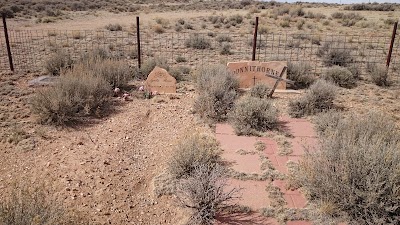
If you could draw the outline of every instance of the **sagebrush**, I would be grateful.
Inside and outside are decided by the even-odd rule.
[[[327,69],[323,76],[324,78],[325,79],[334,83],[341,87],[348,88],[352,88],[356,86],[356,81],[357,81],[351,71],[346,68],[338,66],[333,66],[335,67],[329,68]]]
[[[196,134],[189,135],[184,137],[181,142],[179,142],[175,149],[173,156],[169,159],[168,164],[168,169],[169,173],[173,175],[173,177],[177,179],[190,177],[193,173],[196,166],[201,164],[202,165],[208,165],[213,166],[219,161],[220,157],[220,150],[219,143],[212,137],[204,134],[200,134],[196,133]]]
[[[295,82],[294,86],[293,84],[292,86],[296,89],[306,88],[310,86],[315,80],[315,77],[312,72],[312,68],[310,64],[306,62],[297,62],[299,63],[288,62],[287,74],[287,78],[290,80]]]
[[[196,85],[198,92],[198,96],[194,104],[194,109],[201,117],[215,121],[222,121],[227,119],[227,114],[233,107],[238,94],[237,92],[239,84],[237,79],[227,70],[226,66],[220,65],[215,65],[202,67],[198,69],[196,77]]]
[[[47,124],[52,124],[61,125],[76,121],[77,119],[88,116],[101,115],[106,109],[112,95],[112,86],[102,77],[94,75],[92,71],[75,68],[60,77],[58,81],[53,86],[43,89],[38,90],[31,100],[32,111],[39,116],[40,122]]]
[[[334,105],[333,100],[335,99],[337,90],[334,85],[324,80],[319,79],[313,84],[310,87],[304,95],[295,100],[289,101],[289,114],[294,117],[301,117],[305,115],[311,115],[332,109]]]
[[[252,97],[245,97],[238,102],[230,115],[230,119],[232,123],[236,133],[240,135],[256,135],[260,132],[264,132],[276,128],[278,120],[278,113],[277,109],[273,106],[271,100]]]
[[[51,74],[56,76],[61,74],[61,71],[67,69],[71,67],[73,63],[72,59],[69,53],[65,51],[61,50],[57,50],[57,51],[50,55],[50,57],[45,61],[45,65],[44,66],[47,72]]]
[[[394,122],[383,115],[375,113],[370,113],[366,115],[353,115],[346,119],[342,118],[332,126],[325,129],[320,138],[321,142],[315,151],[309,151],[300,164],[300,172],[298,176],[299,181],[308,194],[309,200],[318,205],[324,206],[329,205],[329,210],[321,210],[321,212],[327,213],[331,216],[343,216],[352,224],[400,224],[400,200],[399,196],[400,190],[400,169],[399,134]]]

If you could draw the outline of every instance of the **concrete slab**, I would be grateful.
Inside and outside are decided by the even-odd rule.
[[[231,153],[235,153],[238,150],[242,149],[248,151],[255,151],[255,149],[254,145],[256,142],[256,137],[238,136],[234,135],[220,134],[216,134],[216,139],[220,142],[221,146],[222,149]]]
[[[244,155],[236,154],[226,154],[224,153],[220,156],[222,156],[223,160],[224,161],[233,169],[238,172],[242,172],[250,174],[253,173],[261,174],[262,173],[261,166],[261,162],[259,158],[260,158],[258,154],[251,155],[251,154]]]
[[[241,198],[238,203],[242,205],[250,207],[253,211],[256,211],[261,209],[269,205],[270,205],[270,200],[267,193],[266,188],[269,183],[269,181],[256,181],[250,180],[244,181],[235,179],[231,179],[227,182],[229,182],[228,189],[230,189],[233,187],[239,187],[243,189],[239,192],[242,194]]]

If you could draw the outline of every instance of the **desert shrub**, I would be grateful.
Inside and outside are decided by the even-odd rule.
[[[342,119],[333,127],[328,129],[320,138],[320,144],[315,151],[308,152],[300,164],[298,178],[302,186],[309,194],[309,200],[317,204],[330,205],[329,216],[339,216],[343,215],[350,224],[400,224],[400,200],[399,195],[400,185],[399,181],[400,171],[399,133],[393,121],[382,115],[374,113],[366,115],[352,116],[346,119]]]
[[[1,200],[0,205],[0,224],[5,225],[26,225],[39,224],[37,225],[52,224],[68,225],[77,224],[89,224],[89,222],[83,217],[68,211],[61,205],[57,202],[53,201],[47,199],[48,195],[44,189],[44,187],[40,187],[33,188],[28,185],[25,186],[17,187],[13,189],[10,196]]]
[[[197,134],[187,135],[178,143],[172,156],[168,162],[168,171],[175,179],[187,178],[193,175],[196,166],[201,165],[208,165],[209,167],[213,167],[217,164],[220,159],[220,148],[218,143],[214,137],[208,135],[195,133]]]
[[[112,58],[111,54],[107,49],[98,47],[100,48],[95,48],[92,50],[81,56],[81,61],[84,62],[97,59],[108,59]]]
[[[295,7],[291,9],[290,10],[289,14],[293,17],[301,17],[305,15],[305,12],[303,8],[299,6],[297,7]]]
[[[220,43],[225,42],[232,42],[232,38],[229,36],[225,34],[220,34],[222,35],[217,36],[216,40]]]
[[[56,75],[54,76],[60,75],[61,71],[65,69],[70,68],[73,62],[71,57],[69,53],[66,52],[61,50],[57,50],[55,53],[51,54],[49,58],[45,61],[45,67],[46,71],[52,75]]]
[[[250,89],[250,96],[253,97],[260,98],[264,98],[268,95],[269,89],[267,85],[260,83],[258,84],[257,84]]]
[[[343,8],[346,10],[357,11],[395,11],[395,4],[385,3],[376,3],[368,4],[362,3],[360,4],[353,4],[347,5]]]
[[[178,56],[177,55],[176,60],[177,63],[185,62],[188,60],[184,57],[182,56]]]
[[[320,79],[313,83],[304,95],[297,99],[289,102],[289,114],[294,117],[301,117],[305,115],[312,115],[321,112],[326,111],[333,108],[333,101],[336,95],[336,87],[330,83],[324,80]]]
[[[5,18],[14,18],[15,14],[13,10],[11,8],[7,7],[3,7],[1,8],[0,9],[0,14],[3,14],[7,17]]]
[[[122,31],[122,26],[119,24],[107,24],[105,28],[110,31]]]
[[[211,47],[211,42],[206,37],[194,34],[189,37],[189,39],[187,39],[185,43],[186,47],[190,48],[199,49],[207,49]]]
[[[290,7],[286,5],[278,7],[273,10],[273,14],[275,14],[279,16],[286,15],[284,14],[289,14],[290,12]]]
[[[274,129],[277,125],[278,117],[278,113],[277,109],[273,106],[270,100],[252,97],[247,97],[240,100],[236,105],[234,110],[230,115],[230,119],[233,124],[236,133],[240,135],[256,135],[260,132],[264,132],[268,130]]]
[[[324,135],[326,131],[328,131],[332,128],[336,128],[340,120],[343,116],[342,113],[336,110],[328,110],[328,111],[320,113],[317,115],[316,115],[314,119],[315,129],[320,135]]]
[[[146,79],[147,77],[150,73],[156,66],[166,69],[167,71],[169,70],[169,66],[167,61],[168,60],[162,57],[152,57],[154,58],[150,58],[144,62],[141,66],[139,73],[136,76],[137,79]]]
[[[155,24],[153,27],[154,32],[158,34],[161,34],[165,32],[165,29],[159,24]]]
[[[371,77],[372,80],[376,85],[381,86],[387,86],[389,85],[388,78],[388,72],[386,67],[379,65],[378,65],[375,63],[367,63],[367,71]]]
[[[280,21],[280,26],[284,28],[286,28],[290,27],[290,21],[289,20],[285,20],[281,22]]]
[[[177,21],[179,24],[184,25],[186,21],[182,18],[179,18]]]
[[[97,76],[91,71],[87,70],[82,70],[78,67],[66,72],[53,86],[46,89],[41,89],[32,97],[31,102],[32,111],[39,116],[40,122],[47,124],[52,124],[61,125],[76,121],[78,119],[86,116],[99,115],[106,107],[112,94],[112,89],[109,83],[104,78]]]
[[[215,66],[202,67],[197,71],[196,84],[199,94],[194,104],[194,110],[199,113],[201,117],[209,119],[216,121],[224,121],[227,117],[227,113],[233,108],[234,102],[237,96],[238,80],[227,70],[226,66],[220,65],[213,65]]]
[[[128,63],[122,60],[110,59],[93,58],[88,60],[80,65],[75,65],[75,69],[86,70],[90,70],[94,75],[102,78],[108,82],[113,88],[118,87],[126,87],[128,82],[134,77]]]
[[[231,50],[232,48],[232,46],[230,44],[226,43],[224,43],[221,47],[220,54],[223,55],[229,55],[233,54]]]
[[[299,63],[288,62],[287,74],[287,78],[290,80],[296,82],[293,86],[295,89],[306,88],[310,86],[315,80],[315,76],[312,73],[312,68],[310,64],[306,62],[297,62]]]
[[[318,55],[320,55],[325,66],[333,66],[335,65],[345,67],[352,63],[353,62],[353,58],[351,55],[351,50],[343,48],[344,44],[342,42],[338,41],[333,41],[331,42],[326,42],[319,50]]]
[[[188,224],[199,224],[210,225],[214,224],[217,213],[225,210],[233,205],[233,200],[238,198],[238,189],[228,189],[226,170],[220,164],[213,167],[201,164],[195,167],[192,176],[186,179],[181,180],[178,186],[177,197],[183,207],[190,209],[193,212],[189,219]]]
[[[325,73],[324,72],[323,78],[336,84],[341,87],[347,88],[351,88],[356,86],[356,80],[352,73],[346,68],[338,66],[333,66],[335,67],[328,68]]]
[[[189,23],[185,23],[183,27],[186,29],[190,30],[194,30],[194,26],[193,25]]]
[[[172,67],[169,72],[171,76],[173,76],[176,80],[178,82],[185,80],[188,75],[189,75],[191,70],[190,67],[184,66],[174,66],[176,67]]]
[[[234,15],[233,15],[229,17],[229,21],[234,22],[237,24],[241,24],[243,21],[243,17],[241,15],[237,14],[236,14]]]

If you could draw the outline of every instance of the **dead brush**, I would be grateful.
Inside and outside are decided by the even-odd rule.
[[[227,119],[228,113],[233,107],[238,94],[237,92],[239,84],[237,79],[227,70],[226,66],[220,65],[204,67],[198,69],[195,76],[196,82],[196,86],[199,94],[194,104],[194,108],[195,112],[199,114],[202,118],[211,120],[212,121],[222,121]]]
[[[317,113],[329,110],[334,107],[333,101],[336,96],[337,88],[332,84],[324,80],[317,80],[314,84],[310,86],[310,87],[304,95],[295,100],[289,102],[289,114],[294,117],[301,117],[305,115],[313,115]]]
[[[50,124],[63,125],[75,121],[80,118],[88,116],[100,115],[106,108],[112,95],[112,90],[111,86],[104,78],[94,75],[93,72],[86,70],[81,70],[77,67],[67,72],[59,78],[59,80],[52,86],[45,89],[41,89],[32,97],[30,102],[33,113],[38,115],[41,123]]]
[[[233,124],[236,133],[240,135],[259,135],[259,132],[264,132],[268,130],[274,129],[277,125],[278,119],[278,111],[272,104],[269,100],[251,97],[247,97],[240,100],[236,105],[234,109],[230,115],[230,119]]]
[[[215,165],[219,160],[220,149],[217,141],[213,137],[203,134],[195,134],[184,137],[182,140],[177,146],[173,156],[168,162],[168,170],[171,175],[176,179],[185,178],[191,176],[197,164],[198,165]]]
[[[320,147],[307,153],[300,164],[298,178],[301,185],[309,194],[310,200],[318,205],[320,202],[329,203],[329,207],[320,205],[326,208],[320,212],[329,212],[332,216],[345,214],[349,223],[354,224],[400,224],[400,200],[398,194],[400,190],[399,178],[400,158],[399,148],[400,144],[399,134],[394,122],[386,116],[376,113],[370,113],[366,115],[353,115],[347,118],[340,119],[336,125],[328,128],[321,137]]]
[[[44,187],[32,187],[29,185],[19,186],[15,186],[9,197],[3,198],[0,204],[0,224],[5,225],[14,225],[51,224],[69,225],[76,224],[89,224],[88,220],[82,216],[68,211],[57,202],[48,200],[48,194],[44,189]]]
[[[72,59],[69,53],[65,51],[61,50],[56,50],[45,62],[44,66],[46,71],[52,75],[56,76],[60,74],[62,70],[67,69],[71,67],[73,63]]]
[[[238,193],[239,189],[234,188],[229,190],[227,187],[228,183],[227,182],[226,171],[222,166],[218,165],[211,167],[206,164],[199,164],[194,167],[193,174],[189,177],[180,181],[177,190],[177,197],[182,206],[191,210],[192,214],[189,219],[188,224],[201,224],[210,225],[214,224],[218,212],[221,212],[230,208],[234,205],[234,200],[240,197]]]

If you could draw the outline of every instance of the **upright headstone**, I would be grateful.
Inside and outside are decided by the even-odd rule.
[[[229,69],[233,74],[238,76],[239,80],[239,84],[240,88],[250,88],[257,84],[262,83],[266,85],[271,88],[273,88],[275,84],[277,79],[272,77],[280,77],[281,73],[284,72],[282,76],[283,79],[286,79],[287,73],[284,68],[288,66],[286,61],[273,61],[269,62],[249,61],[242,61],[240,62],[229,62],[227,65]],[[279,82],[277,88],[278,89],[286,89],[286,82]]]
[[[167,93],[176,93],[176,79],[169,74],[165,69],[159,67],[155,67],[150,74],[149,74],[145,83],[145,89],[151,92],[156,92],[160,94]]]

